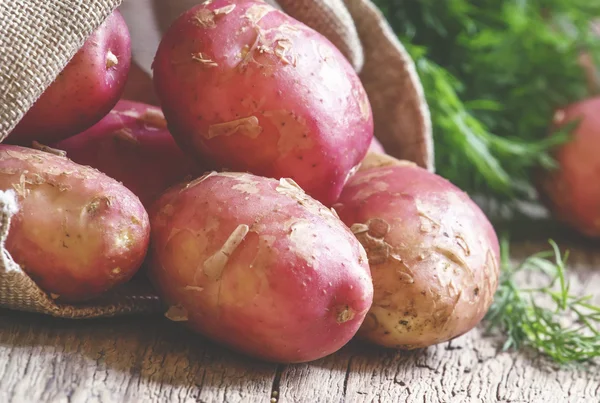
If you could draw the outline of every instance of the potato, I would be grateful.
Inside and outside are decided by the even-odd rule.
[[[60,142],[52,147],[68,152],[67,156],[76,163],[93,167],[121,182],[140,198],[144,206],[149,206],[164,190],[189,176],[197,177],[205,170],[183,153],[166,128],[166,122],[160,108],[132,101],[121,100],[109,114],[98,123],[86,131]]]
[[[244,173],[216,173],[212,172],[186,185],[176,186],[165,193],[150,210],[152,242],[148,273],[159,294],[170,308],[166,315],[173,320],[183,321],[192,329],[216,341],[248,355],[275,362],[300,362],[318,359],[339,349],[355,335],[372,302],[372,283],[364,250],[348,228],[328,209],[307,195],[291,180],[283,179],[279,181]]]
[[[346,180],[364,157],[373,136],[373,120],[370,104],[363,86],[351,66],[339,51],[323,36],[262,1],[238,1],[217,0],[203,3],[182,14],[164,35],[157,52],[153,66],[155,86],[171,131],[183,148],[199,156],[209,157],[215,168],[242,171],[273,178],[291,177],[311,196],[329,206],[337,199]]]
[[[338,203],[334,207],[344,222],[350,227],[365,248],[368,256],[374,285],[373,305],[358,333],[359,337],[386,347],[405,349],[421,348],[452,339],[470,330],[483,318],[491,303],[498,283],[499,269],[499,243],[493,228],[484,214],[468,196],[446,180],[411,163],[398,161],[390,157],[370,153],[360,170],[346,185]]]
[[[7,143],[30,146],[34,140],[44,144],[50,144],[85,130],[96,123],[111,110],[118,100],[124,88],[130,66],[130,38],[128,29],[122,16],[115,10],[107,19],[88,39],[56,79],[45,91],[6,139]]]
[[[0,190],[14,189],[18,197],[19,210],[12,220],[8,238],[5,246],[12,257],[42,289],[63,301],[75,302],[91,299],[130,279],[141,265],[148,247],[150,231],[148,215],[137,197],[116,181],[91,168],[78,165],[64,157],[37,150],[2,144],[0,148]]]
[[[558,169],[540,173],[537,184],[541,194],[541,199],[557,219],[584,235],[596,238],[600,237],[600,188],[597,184],[600,179],[600,126],[600,97],[596,97],[573,104],[555,113],[555,127],[565,129],[567,125],[576,124],[570,141],[555,150],[554,156],[558,164]]]

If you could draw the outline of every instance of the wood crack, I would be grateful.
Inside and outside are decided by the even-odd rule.
[[[344,379],[342,397],[342,401],[346,401],[345,400],[348,388],[348,382],[350,377],[352,361],[353,357],[351,356],[348,360],[346,371]]]
[[[52,383],[57,374],[56,358],[55,358],[51,360],[51,368],[50,372],[53,376],[48,377],[43,388],[42,395],[42,396],[46,395],[51,395],[52,389]]]
[[[429,365],[425,363],[423,363],[415,362],[415,367],[420,368],[425,368],[433,372],[438,373],[438,372],[436,369]]]
[[[459,345],[457,346],[453,346],[452,343],[455,340],[450,340],[447,344],[445,348],[448,351],[459,350],[463,348],[464,347]]]
[[[201,379],[200,382],[195,383],[196,388],[197,386],[197,392],[196,390],[197,396],[200,396],[202,392],[204,383],[205,383],[206,374],[206,370],[205,369],[202,373]],[[202,356],[201,360],[204,361],[206,357],[206,351],[204,351],[202,355]]]
[[[515,369],[516,359],[516,358],[511,359],[511,364],[503,380],[504,382],[505,389],[508,389],[508,382],[511,372]],[[501,398],[500,395],[500,386],[501,388],[503,382],[499,382],[498,385],[496,392],[497,400],[502,400],[500,399],[506,400],[505,398]]]
[[[271,388],[271,393],[269,397],[272,402],[274,398],[275,400],[276,401],[277,401],[279,396],[280,396],[280,384],[282,375],[286,367],[286,365],[280,364],[278,364],[276,370],[276,371]]]
[[[591,365],[587,368],[557,369],[532,351],[499,351],[499,337],[486,335],[483,325],[447,343],[412,352],[401,352],[373,347],[357,342],[314,363],[282,366],[247,358],[211,343],[176,325],[151,318],[134,317],[96,322],[59,321],[16,312],[4,312],[0,317],[0,402],[46,401],[60,398],[74,402],[92,401],[97,403],[118,401],[129,402],[263,402],[267,401],[294,402],[345,401],[355,403],[379,402],[436,403],[460,401],[539,402],[600,402],[600,367]],[[593,268],[600,265],[600,253],[593,251],[593,259],[578,248],[568,247],[571,251],[570,269],[581,277],[572,279],[573,288],[578,281],[585,284],[586,293],[595,295],[595,303],[600,303],[600,296],[596,291],[600,286],[600,274]],[[537,252],[529,244],[524,257]],[[511,249],[518,256],[518,246]],[[548,233],[544,235],[544,251]]]

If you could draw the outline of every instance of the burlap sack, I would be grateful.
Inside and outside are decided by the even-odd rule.
[[[433,170],[433,149],[428,108],[413,63],[385,20],[370,0],[278,0],[278,6],[292,16],[320,32],[339,48],[358,72],[368,93],[374,111],[376,135],[388,152],[397,157],[407,159]],[[4,139],[25,113],[64,67],[95,28],[120,4],[122,0],[2,0],[0,6],[0,139]],[[160,302],[142,276],[98,300],[75,306],[58,304],[31,280],[12,259],[4,247],[11,217],[18,209],[14,193],[10,190],[0,193],[0,307],[18,310],[37,312],[64,318],[90,318],[139,313],[155,313],[163,310]],[[140,0],[126,0],[121,9],[132,32],[134,59],[149,71],[149,65],[160,35],[181,11],[198,1]]]

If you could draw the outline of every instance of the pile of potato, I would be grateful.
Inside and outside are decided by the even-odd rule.
[[[166,306],[167,317],[240,352],[274,362],[312,361],[337,351],[355,336],[387,347],[408,349],[422,347],[448,340],[471,330],[485,315],[497,286],[499,266],[498,238],[487,218],[466,194],[442,178],[411,163],[388,157],[373,138],[374,123],[368,97],[355,72],[339,51],[322,35],[259,0],[208,0],[178,17],[162,40],[153,64],[155,88],[161,108],[120,99],[128,73],[130,60],[129,36],[124,21],[116,11],[84,46],[0,148],[0,186],[17,192],[20,209],[12,222],[6,248],[29,275],[56,300],[75,303],[93,298],[131,279],[136,272],[149,277]]]

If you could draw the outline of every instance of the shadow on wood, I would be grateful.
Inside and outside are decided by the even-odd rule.
[[[312,363],[281,366],[248,358],[217,345],[160,316],[71,321],[17,312],[0,311],[0,401],[4,403],[27,401],[63,401],[176,402],[191,401],[214,402],[268,402],[275,390],[282,402],[366,402],[377,401],[430,402],[467,401],[479,402],[498,401],[555,402],[597,401],[600,396],[600,367],[577,370],[555,370],[534,353],[498,352],[499,338],[482,336],[482,330],[478,328],[452,341],[421,350],[403,352],[384,349],[354,341],[337,353]],[[600,283],[600,254],[596,245],[568,240],[560,245],[572,250],[569,266],[574,279],[579,279],[586,292],[596,294]],[[512,248],[513,256],[519,259],[549,247],[544,240],[557,235],[548,228],[537,239],[527,235],[528,242],[517,242]],[[524,223],[522,232],[527,231],[528,225]]]
[[[150,318],[133,317],[79,321],[61,320],[38,315],[0,311],[0,362],[3,355],[23,356],[23,360],[12,360],[4,375],[0,372],[0,390],[4,391],[14,389],[20,378],[33,376],[48,385],[42,395],[23,393],[16,401],[45,401],[60,397],[52,393],[65,393],[65,388],[84,389],[104,388],[104,382],[98,383],[98,379],[114,378],[111,382],[115,398],[107,401],[120,401],[124,397],[129,401],[145,401],[145,393],[157,394],[184,390],[193,397],[234,394],[242,390],[254,390],[265,396],[270,395],[276,365],[249,359],[214,344],[159,316]]]

